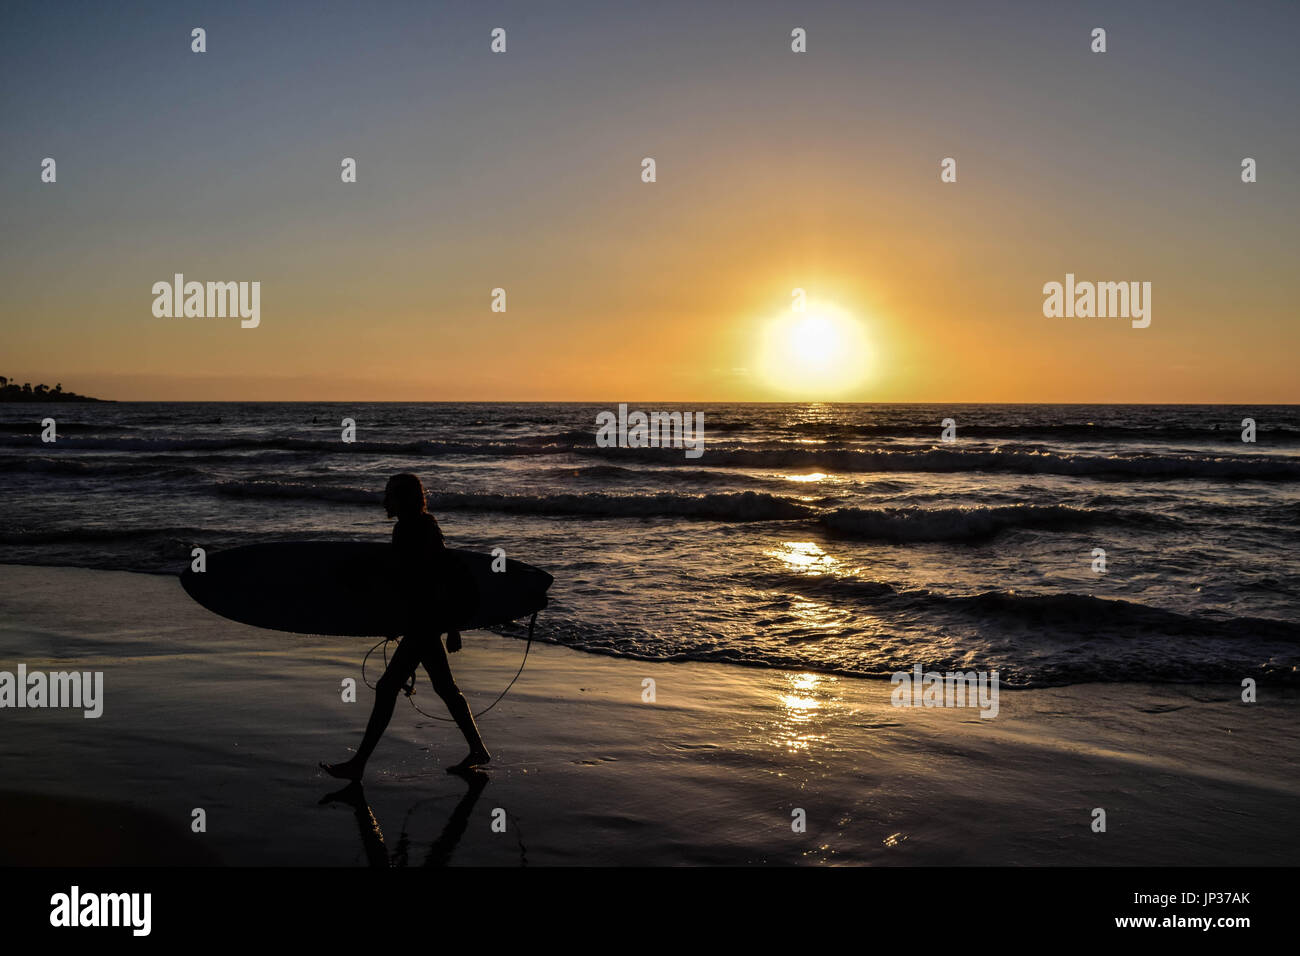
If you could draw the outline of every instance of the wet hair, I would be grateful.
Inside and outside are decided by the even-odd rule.
[[[396,513],[421,513],[427,510],[425,491],[418,476],[411,473],[401,473],[393,476],[388,480],[387,489],[391,494]]]

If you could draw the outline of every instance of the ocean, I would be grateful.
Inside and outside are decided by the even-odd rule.
[[[0,405],[0,562],[178,574],[195,545],[211,550],[275,540],[386,540],[392,527],[379,502],[387,476],[404,470],[419,474],[450,546],[486,551],[498,547],[555,575],[551,607],[539,617],[538,639],[596,653],[659,661],[697,660],[881,678],[903,670],[997,670],[1005,687],[1099,682],[1300,682],[1300,406],[1150,406],[738,404],[673,405],[629,402],[631,409],[704,413],[704,454],[690,459],[679,449],[598,447],[596,417],[618,403],[140,403]],[[58,441],[41,442],[41,418],[57,421]],[[1257,422],[1256,442],[1241,441],[1245,418]],[[940,440],[944,418],[955,420],[956,441]],[[341,441],[345,417],[356,422],[356,442]]]

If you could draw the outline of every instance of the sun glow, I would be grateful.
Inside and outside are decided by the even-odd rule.
[[[764,381],[772,388],[805,400],[840,397],[863,381],[870,370],[870,349],[862,324],[845,311],[832,306],[810,304],[808,312],[783,315],[769,322],[762,335],[757,364]]]

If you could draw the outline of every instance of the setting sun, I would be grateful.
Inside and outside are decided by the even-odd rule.
[[[870,349],[861,323],[844,310],[832,306],[818,305],[803,313],[793,313],[771,320],[764,331],[759,350],[758,367],[765,382],[771,387],[806,400],[839,397],[864,381],[870,367]]]

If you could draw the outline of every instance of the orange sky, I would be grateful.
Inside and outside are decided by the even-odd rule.
[[[518,53],[498,59],[454,38],[432,59],[396,14],[364,42],[325,27],[306,52],[292,20],[227,25],[235,70],[182,51],[157,63],[144,56],[150,36],[121,37],[86,59],[73,25],[11,56],[5,72],[17,90],[67,68],[37,105],[16,106],[0,167],[0,199],[10,237],[0,269],[0,373],[105,397],[132,400],[765,400],[1088,402],[1300,402],[1296,182],[1285,170],[1300,135],[1276,118],[1293,107],[1294,84],[1256,83],[1248,103],[1221,94],[1248,60],[1266,72],[1283,47],[1265,22],[1218,33],[1225,57],[1208,63],[1170,39],[1196,23],[1153,28],[1115,8],[1124,51],[1103,60],[1079,45],[1074,22],[977,15],[955,5],[941,38],[900,8],[867,24],[839,6],[825,9],[808,55],[788,52],[786,15],[758,11],[732,34],[704,19],[684,34],[646,13],[632,47],[613,13],[561,31],[530,20]],[[787,379],[760,371],[758,353],[768,324],[789,312],[793,287],[858,321],[867,352],[834,356],[868,370],[856,387],[836,391],[795,368]],[[1125,319],[1045,319],[1042,286],[1070,272],[1082,280],[1151,282],[1152,326],[1134,330]],[[226,319],[155,318],[150,287],[180,271],[193,280],[261,282],[261,327]],[[1260,156],[1261,181],[1242,184],[1237,166],[1244,155]],[[58,157],[58,183],[39,183],[38,160]],[[339,182],[340,157],[358,158],[358,182]],[[957,157],[958,182],[940,183],[939,161]],[[656,158],[658,182],[641,182],[642,157]],[[489,310],[494,287],[507,289],[508,312]]]

